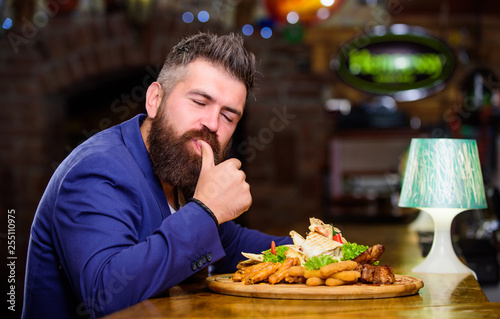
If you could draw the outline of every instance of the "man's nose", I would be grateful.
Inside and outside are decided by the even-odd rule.
[[[219,124],[219,111],[215,108],[212,108],[205,110],[202,120],[202,125],[203,125],[209,129],[209,131],[214,133],[217,132]]]

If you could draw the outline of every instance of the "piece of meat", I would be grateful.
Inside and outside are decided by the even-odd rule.
[[[361,274],[360,279],[358,279],[362,282],[369,283],[373,282],[373,278],[375,270],[375,266],[373,266],[369,264],[359,264],[357,268],[357,270],[359,270]]]
[[[395,277],[391,266],[386,265],[384,266],[376,266],[369,264],[360,265],[355,269],[361,273],[360,281],[365,283],[382,284],[391,284],[395,282]]]
[[[390,284],[394,283],[395,279],[395,277],[393,271],[391,267],[386,265],[386,266],[379,266],[375,272],[375,276],[376,282],[373,283],[386,284]]]
[[[385,250],[385,246],[378,244],[369,248],[364,252],[352,260],[360,264],[372,264],[376,262],[378,260]]]

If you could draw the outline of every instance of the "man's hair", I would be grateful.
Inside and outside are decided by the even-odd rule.
[[[254,84],[255,70],[255,56],[244,47],[242,37],[233,33],[226,35],[219,35],[208,33],[200,33],[195,35],[187,37],[180,41],[171,51],[168,55],[158,77],[157,81],[162,85],[165,95],[169,94],[185,74],[185,66],[197,59],[202,59],[221,67],[232,76],[245,84],[248,96]]]

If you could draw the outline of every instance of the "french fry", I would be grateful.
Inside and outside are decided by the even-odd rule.
[[[253,260],[248,259],[243,261],[242,261],[237,264],[237,268],[238,270],[242,270],[249,267],[254,266],[260,262]]]
[[[320,286],[325,284],[325,280],[321,278],[317,277],[311,277],[306,279],[306,285],[311,286]]]
[[[243,273],[239,271],[236,271],[232,276],[232,280],[235,281],[242,281],[243,277]]]
[[[331,278],[333,278],[341,280],[345,282],[354,282],[358,280],[359,277],[360,279],[361,274],[360,272],[353,270],[349,270],[347,271],[343,271],[335,273],[331,275]]]
[[[268,262],[267,265],[263,268],[253,273],[249,276],[245,276],[244,280],[244,284],[254,284],[263,280],[267,279],[278,270],[281,265],[281,263],[276,263]]]
[[[246,282],[253,274],[263,269],[273,263],[269,262],[263,262],[247,268],[245,270],[243,273],[243,278],[240,280]]]
[[[268,280],[270,284],[276,284],[280,282],[287,276],[289,268],[295,265],[300,264],[300,260],[296,257],[294,258],[287,258],[281,265],[276,272],[271,275]]]
[[[345,283],[345,282],[339,279],[334,278],[330,277],[325,280],[325,285],[330,286],[337,286],[344,285]]]
[[[238,270],[240,272],[244,275],[248,274],[252,272],[262,268],[263,267],[265,267],[265,263],[259,263],[248,267],[243,268]]]
[[[343,271],[350,270],[354,270],[357,265],[357,263],[351,260],[347,260],[349,261],[341,261],[337,263],[332,263],[327,265],[320,268],[321,277],[326,278],[331,277],[332,274]]]

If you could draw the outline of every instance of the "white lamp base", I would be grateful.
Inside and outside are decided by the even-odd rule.
[[[412,222],[409,224],[410,229],[419,232],[432,232],[434,229],[434,223],[432,218],[429,214],[422,210],[418,213],[418,214],[417,218]]]
[[[473,270],[462,263],[454,251],[451,239],[451,225],[455,216],[466,209],[431,208],[425,208],[424,210],[432,216],[434,223],[434,240],[430,251],[423,262],[411,270],[414,272],[427,273],[447,273],[451,274],[470,273],[477,277]]]

